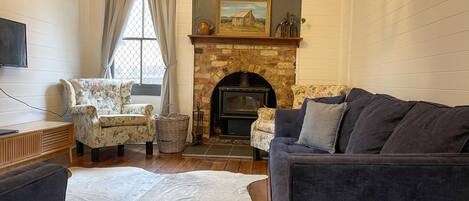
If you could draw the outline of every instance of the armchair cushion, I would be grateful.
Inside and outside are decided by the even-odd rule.
[[[101,137],[101,142],[103,145],[102,147],[118,145],[123,144],[131,144],[154,141],[155,136],[154,131],[150,126],[145,125],[141,126],[117,126],[102,128]]]
[[[128,105],[123,105],[122,112],[122,114],[136,114],[151,115],[151,113],[153,110],[154,109],[152,105],[146,104],[126,104]]]
[[[138,114],[116,114],[114,115],[100,115],[99,118],[100,123],[101,127],[126,126],[131,126],[146,125],[147,123],[148,117],[144,115]]]

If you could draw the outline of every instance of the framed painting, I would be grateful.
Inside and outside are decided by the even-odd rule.
[[[217,35],[240,36],[270,36],[270,22],[271,0],[218,0],[217,30]]]

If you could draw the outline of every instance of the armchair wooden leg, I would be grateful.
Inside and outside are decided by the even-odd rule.
[[[99,160],[99,148],[92,148],[91,151],[91,158],[92,162],[99,162],[100,158]]]
[[[153,142],[146,142],[146,155],[153,155]]]
[[[117,148],[118,152],[118,156],[123,156],[124,154],[124,145],[118,145]]]
[[[253,160],[256,161],[261,159],[260,156],[260,149],[253,147]]]
[[[84,144],[78,141],[76,141],[76,151],[77,155],[82,155],[84,152]]]

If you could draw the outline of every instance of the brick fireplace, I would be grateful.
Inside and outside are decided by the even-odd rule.
[[[275,93],[276,98],[277,108],[287,108],[291,107],[293,96],[291,91],[291,87],[295,82],[295,75],[297,43],[287,42],[279,40],[258,40],[254,39],[244,40],[226,40],[218,38],[217,40],[193,40],[194,46],[194,93],[193,97],[194,109],[199,105],[204,113],[204,138],[210,138],[210,124],[212,101],[212,95],[216,89],[217,84],[224,78],[232,74],[241,72],[257,74],[266,80],[271,86]]]

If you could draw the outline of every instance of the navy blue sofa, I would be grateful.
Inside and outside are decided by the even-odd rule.
[[[336,154],[331,154],[313,147],[308,147],[296,143],[302,127],[304,111],[298,110],[277,110],[275,118],[275,137],[271,143],[269,155],[269,173],[271,196],[271,201],[302,201],[306,200],[317,201],[396,201],[450,201],[469,201],[469,154],[465,153],[469,148],[465,140],[462,149],[459,153],[399,153],[389,154],[377,153],[353,154],[345,154],[348,146],[352,146],[350,136],[361,113],[370,103],[371,98],[375,95],[360,89],[353,89],[345,100],[348,107],[342,122],[336,146]],[[426,143],[431,145],[432,142],[412,142],[418,147],[418,143]],[[469,135],[466,129],[462,134]],[[384,107],[393,107],[389,105]]]
[[[44,163],[39,163],[17,169],[0,175],[0,201],[61,201],[65,200],[68,176],[66,168],[60,165]]]

